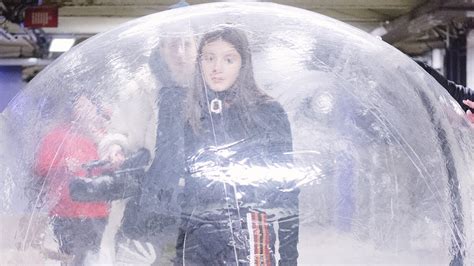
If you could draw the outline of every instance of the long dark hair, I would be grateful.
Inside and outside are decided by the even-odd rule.
[[[201,57],[204,46],[215,41],[220,40],[227,42],[235,48],[241,57],[242,63],[239,75],[233,85],[225,91],[233,96],[228,99],[231,105],[235,105],[240,108],[246,122],[252,122],[252,118],[248,112],[250,107],[272,100],[269,96],[262,91],[257,85],[254,76],[251,54],[249,43],[245,34],[242,30],[230,25],[225,25],[204,35],[200,43],[198,51],[197,69],[195,87],[188,95],[188,121],[195,132],[200,131],[202,118],[208,110],[208,104],[205,95],[208,86],[204,82],[200,57]]]

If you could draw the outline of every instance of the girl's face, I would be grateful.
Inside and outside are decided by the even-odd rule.
[[[218,92],[228,90],[235,82],[240,72],[242,64],[242,58],[233,45],[220,39],[205,45],[202,50],[201,65],[206,84],[214,91]]]

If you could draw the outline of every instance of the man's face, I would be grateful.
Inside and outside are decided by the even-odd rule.
[[[197,50],[196,43],[193,37],[175,37],[166,39],[161,43],[160,52],[161,55],[168,67],[174,80],[180,85],[189,85],[193,79],[196,58],[197,54]]]

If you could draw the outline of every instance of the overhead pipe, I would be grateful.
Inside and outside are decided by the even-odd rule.
[[[48,65],[55,60],[49,59],[31,58],[0,58],[0,66],[44,66]]]

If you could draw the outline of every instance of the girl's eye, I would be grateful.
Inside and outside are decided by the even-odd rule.
[[[210,55],[204,55],[203,58],[203,60],[207,62],[211,62],[214,61],[214,57]]]
[[[229,64],[233,64],[234,62],[233,58],[229,58],[231,57],[227,58],[226,57],[226,62]]]

